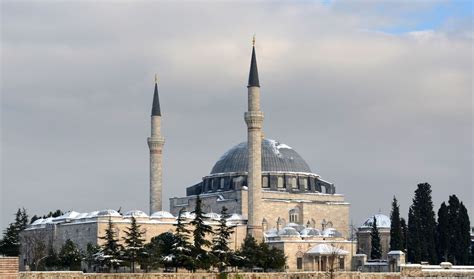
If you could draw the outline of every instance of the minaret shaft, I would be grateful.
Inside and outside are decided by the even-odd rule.
[[[164,139],[161,135],[160,127],[161,125],[161,116],[152,116],[151,119],[152,126],[151,133],[151,137],[148,138],[148,143],[150,154],[150,214],[162,210],[162,151],[164,143]]]
[[[246,112],[244,116],[248,129],[248,150],[249,154],[248,171],[248,176],[247,180],[248,186],[248,234],[252,236],[258,241],[263,241],[263,229],[262,225],[263,217],[262,213],[260,209],[262,200],[262,173],[262,136],[263,114],[260,110],[260,85],[258,80],[258,76],[255,53],[255,49],[253,47],[250,73],[249,77],[248,96],[248,112]]]
[[[153,102],[151,120],[151,136],[147,139],[150,153],[150,194],[149,192],[150,200],[150,215],[155,212],[162,210],[162,151],[165,141],[161,134],[161,113],[157,85],[155,76],[155,88]]]

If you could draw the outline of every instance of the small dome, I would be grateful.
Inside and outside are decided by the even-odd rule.
[[[92,218],[97,217],[97,216],[99,212],[100,211],[93,211],[89,213],[86,215],[86,218]]]
[[[170,212],[164,211],[156,211],[158,212],[154,212],[150,217],[151,218],[157,219],[168,218],[175,218]]]
[[[144,212],[140,210],[132,210],[127,212],[122,216],[127,217],[148,217],[148,215]]]
[[[292,227],[286,227],[282,229],[281,229],[278,234],[281,236],[300,236],[300,235],[296,229]]]
[[[328,228],[324,230],[323,230],[321,234],[323,235],[321,236],[328,237],[342,237],[342,234],[340,232],[333,228]]]
[[[313,228],[305,228],[300,232],[301,236],[305,237],[312,236],[321,236],[321,231],[317,229]]]
[[[373,226],[373,221],[375,216],[376,221],[376,224],[377,228],[390,228],[391,226],[391,222],[389,217],[385,215],[378,213],[380,214],[376,214],[366,219],[366,221],[359,227],[362,228],[368,228]]]
[[[210,219],[215,220],[219,220],[220,218],[220,214],[215,213],[211,212],[212,213],[208,213],[204,214],[204,216]]]
[[[262,142],[262,172],[298,172],[311,173],[311,170],[308,165],[300,155],[288,145],[280,143],[271,139],[264,139]],[[212,169],[211,174],[235,172],[247,172],[248,168],[248,151],[247,142],[243,142],[229,149],[225,154],[221,156]]]
[[[240,221],[245,220],[242,215],[235,213],[231,215],[227,220],[228,221]]]
[[[70,211],[58,217],[56,217],[57,220],[70,219],[74,219],[78,217],[81,213],[74,211]]]
[[[109,209],[105,210],[102,210],[97,213],[97,216],[105,216],[116,217],[120,217],[121,215],[120,213],[115,210]]]
[[[182,213],[182,217],[186,219],[193,219],[195,218],[195,214],[194,214],[190,212],[187,211]]]
[[[270,229],[265,232],[265,236],[268,237],[274,237],[278,236],[278,232],[276,228],[271,228],[273,229]]]

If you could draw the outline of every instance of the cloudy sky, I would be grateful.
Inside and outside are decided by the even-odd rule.
[[[0,202],[0,229],[10,223],[17,208],[25,206],[30,214],[42,214],[55,209],[85,211],[109,208],[148,210],[148,148],[146,143],[153,90],[153,74],[158,73],[163,116],[164,154],[164,195],[166,208],[170,197],[184,195],[186,186],[199,182],[227,149],[246,139],[246,126],[243,119],[252,35],[256,33],[265,135],[292,146],[323,179],[333,182],[351,204],[351,220],[357,225],[379,210],[389,215],[391,199],[395,195],[400,201],[402,215],[406,215],[417,183],[429,182],[432,186],[435,209],[451,194],[457,194],[473,214],[473,60],[473,8],[470,1],[326,1],[292,2],[188,2],[179,4],[157,1],[41,1],[1,1],[1,60],[2,162]]]

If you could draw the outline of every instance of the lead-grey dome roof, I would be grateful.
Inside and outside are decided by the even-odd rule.
[[[287,145],[283,144],[271,139],[264,139],[262,142],[262,172],[298,172],[311,173],[311,170],[308,165],[304,160],[297,152]],[[223,155],[221,157],[216,163],[212,169],[211,174],[235,172],[248,172],[248,151],[247,142],[243,142],[233,147]]]

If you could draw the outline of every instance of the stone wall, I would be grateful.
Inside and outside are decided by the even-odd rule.
[[[128,278],[145,279],[219,279],[221,278],[218,273],[138,273],[134,274],[128,273],[120,273],[116,274],[112,273],[108,274],[101,274],[74,272],[20,272],[20,279],[57,279],[61,278],[70,279],[124,279]],[[231,273],[227,274],[227,279],[316,279],[331,278],[330,274],[325,272],[297,272],[293,273]],[[349,272],[339,272],[331,274],[333,279],[400,279],[400,273],[371,273]]]
[[[5,279],[14,279],[18,278],[19,263],[19,259],[16,257],[0,257],[0,278]]]

